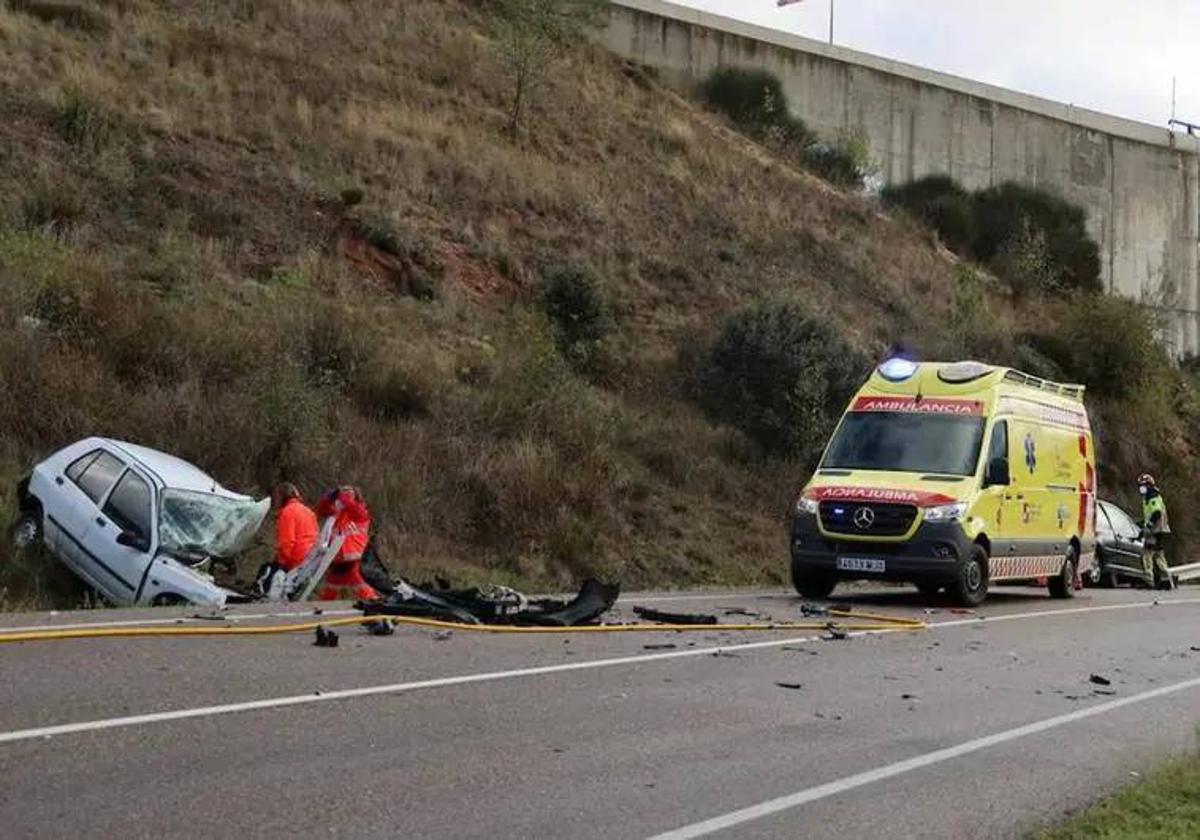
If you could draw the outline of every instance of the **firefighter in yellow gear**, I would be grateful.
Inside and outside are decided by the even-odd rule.
[[[1174,584],[1166,558],[1165,545],[1170,533],[1168,515],[1164,499],[1156,484],[1154,477],[1148,474],[1143,474],[1138,479],[1139,492],[1143,500],[1143,521],[1142,525],[1144,534],[1143,569],[1151,586],[1160,583],[1169,589],[1174,589]]]

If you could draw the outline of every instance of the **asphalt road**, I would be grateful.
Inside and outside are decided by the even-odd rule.
[[[740,634],[710,629],[686,635],[484,636],[406,628],[387,638],[344,629],[339,649],[315,648],[308,636],[64,641],[0,645],[0,832],[4,837],[91,836],[593,837],[608,840],[657,836],[794,837],[1022,837],[1118,787],[1166,756],[1196,749],[1200,698],[1200,589],[1168,594],[1090,589],[1072,601],[1050,601],[1041,590],[1008,588],[970,615],[902,591],[858,592],[845,601],[855,608],[925,618],[929,629],[828,641],[800,632]],[[780,591],[636,596],[621,601],[624,614],[634,603],[721,614],[739,608],[799,620],[799,599]],[[173,623],[190,611],[153,610],[2,616],[0,628],[148,620]],[[1111,679],[1110,688],[1091,684],[1091,673]]]

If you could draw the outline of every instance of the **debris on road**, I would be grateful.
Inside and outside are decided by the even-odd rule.
[[[445,641],[451,639],[453,635],[453,632],[449,630],[445,630],[441,631],[437,631],[433,633],[433,639],[436,641]]]
[[[317,626],[315,633],[315,637],[314,646],[321,647],[334,648],[339,646],[338,634],[334,631],[328,630],[322,626]]]
[[[643,646],[643,650],[672,650],[677,648],[677,645],[669,643],[661,643],[657,644],[647,644]]]
[[[633,606],[633,613],[645,621],[657,623],[681,625],[715,625],[719,622],[715,615],[701,614],[673,613],[639,606]]]
[[[778,687],[790,690],[799,690],[803,687],[801,683],[784,682],[776,681],[775,684]]]
[[[1115,689],[1106,689],[1098,688],[1093,690],[1093,693],[1097,695],[1114,696],[1118,693]]]
[[[465,624],[485,624],[519,626],[567,627],[595,623],[599,617],[613,608],[620,593],[619,584],[608,585],[589,578],[570,602],[552,598],[531,600],[507,587],[492,587],[488,589],[443,590],[435,592],[399,581],[396,590],[384,600],[357,603],[365,615],[390,615],[428,618]]]
[[[831,622],[826,626],[826,634],[821,637],[825,640],[845,640],[849,638],[849,632],[844,628]]]
[[[1089,675],[1089,681],[1094,684],[1104,686],[1111,686],[1111,680],[1100,675],[1094,674]]]
[[[390,621],[382,620],[381,621],[373,622],[364,625],[368,634],[376,636],[387,636],[394,635],[395,631],[395,627]]]

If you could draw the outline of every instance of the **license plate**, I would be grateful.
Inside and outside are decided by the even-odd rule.
[[[847,571],[877,573],[884,573],[886,566],[884,559],[848,557],[839,557],[837,560],[837,568],[843,571]]]

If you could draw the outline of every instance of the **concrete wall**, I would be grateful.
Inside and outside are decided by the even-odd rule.
[[[854,132],[866,138],[885,183],[899,183],[930,174],[947,173],[972,189],[1012,180],[1054,190],[1086,208],[1091,232],[1101,247],[1103,279],[1107,290],[1169,309],[1171,329],[1167,339],[1177,353],[1200,353],[1200,139],[936,72],[748,24],[660,0],[613,0],[602,42],[619,55],[657,69],[668,82],[692,90],[716,67],[728,65],[766,69],[780,78],[795,114],[825,137]]]

